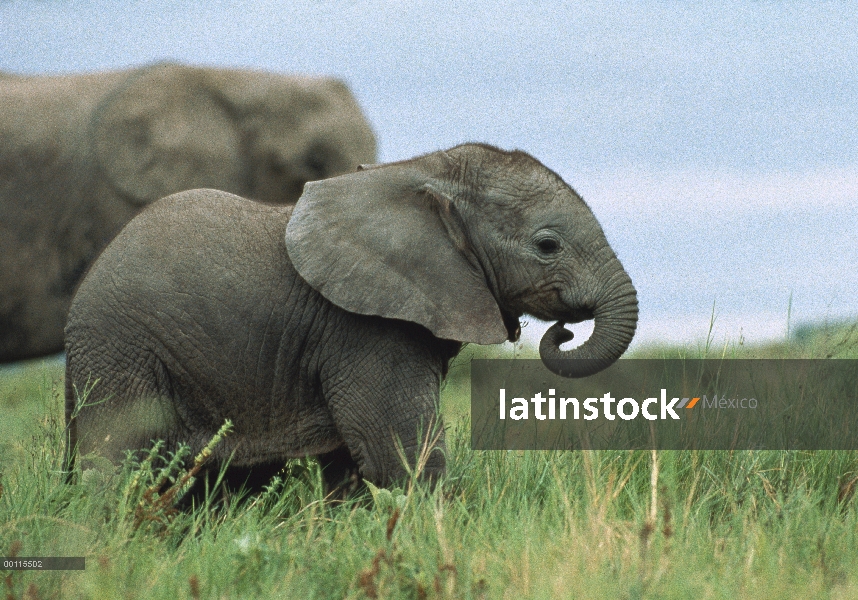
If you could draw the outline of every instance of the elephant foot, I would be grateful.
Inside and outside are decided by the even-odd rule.
[[[341,447],[331,452],[323,454],[317,457],[322,471],[324,496],[328,500],[334,502],[341,502],[357,495],[366,489],[359,472],[359,468],[346,447]]]

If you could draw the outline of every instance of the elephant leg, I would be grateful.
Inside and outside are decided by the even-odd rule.
[[[215,504],[219,504],[229,497],[239,495],[243,497],[259,494],[270,483],[271,479],[283,469],[284,465],[280,463],[259,464],[252,467],[228,467],[218,486],[218,477],[220,473],[220,465],[214,465],[205,470],[198,475],[191,487],[182,497],[176,505],[179,510],[186,511],[204,504],[208,493]]]
[[[332,500],[343,500],[351,496],[356,495],[365,488],[359,474],[359,466],[345,446],[317,457],[322,471],[324,496]]]
[[[285,463],[266,463],[252,466],[254,467],[232,467],[227,470],[224,477],[224,483],[228,489],[237,492],[243,490],[252,495],[262,492],[265,487],[270,484],[271,479],[283,469]]]
[[[182,431],[182,419],[176,409],[175,395],[167,368],[156,355],[124,344],[124,339],[132,337],[134,332],[120,331],[112,338],[93,335],[86,341],[86,345],[77,343],[78,331],[72,330],[66,365],[66,417],[68,422],[70,446],[67,461],[70,466],[73,452],[82,457],[94,452],[118,464],[123,461],[127,450],[147,449],[151,447],[152,440],[164,440],[162,455],[175,451]]]
[[[405,484],[411,474],[418,472],[422,479],[432,482],[445,471],[444,435],[438,408],[441,373],[451,353],[438,351],[433,346],[433,340],[419,340],[423,332],[385,322],[383,332],[388,338],[398,337],[395,344],[383,339],[376,345],[376,354],[359,361],[349,360],[346,366],[331,364],[330,370],[322,373],[323,390],[334,420],[363,478],[380,487]],[[434,340],[434,346],[442,343]]]

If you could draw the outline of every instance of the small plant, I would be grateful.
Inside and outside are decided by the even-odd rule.
[[[178,511],[175,507],[176,502],[190,486],[193,480],[210,459],[213,450],[232,429],[232,423],[227,419],[219,430],[196,456],[190,468],[182,467],[190,451],[189,446],[181,445],[164,467],[157,469],[153,466],[159,457],[164,443],[158,440],[147,452],[143,460],[134,470],[133,475],[123,491],[123,505],[128,506],[134,504],[133,515],[133,530],[137,530],[145,523],[155,524],[165,529]]]

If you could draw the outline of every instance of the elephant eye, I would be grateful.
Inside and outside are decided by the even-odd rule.
[[[287,171],[287,165],[285,161],[278,156],[270,156],[267,165],[269,173],[275,176],[280,176],[284,175]]]
[[[312,155],[306,158],[305,163],[309,171],[317,177],[322,179],[326,173],[327,168],[325,162],[319,157]]]
[[[313,179],[321,179],[329,176],[329,165],[336,163],[336,152],[328,148],[322,144],[315,144],[309,148],[304,158],[304,165],[311,175]]]
[[[536,245],[540,253],[544,255],[550,255],[554,254],[560,250],[560,246],[557,240],[553,238],[547,237],[539,240]]]

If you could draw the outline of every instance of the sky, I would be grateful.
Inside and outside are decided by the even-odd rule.
[[[706,337],[714,311],[716,338],[756,341],[784,336],[790,324],[858,317],[858,69],[858,4],[843,2],[597,2],[316,0],[238,2],[0,1],[0,70],[34,74],[63,73],[127,67],[163,60],[338,76],[350,85],[376,131],[381,161],[399,160],[471,140],[526,150],[558,173],[590,204],[638,289],[642,314],[636,343],[660,340],[691,342]],[[537,338],[541,326],[534,322],[524,331]]]

